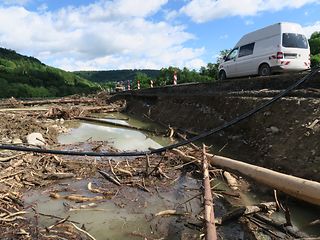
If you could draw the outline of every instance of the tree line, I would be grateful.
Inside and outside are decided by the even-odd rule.
[[[64,71],[57,68],[51,67],[41,63],[38,59],[21,55],[12,50],[0,48],[0,98],[16,97],[20,98],[37,97],[57,97],[75,94],[87,93],[91,93],[100,89],[99,84],[91,82],[73,73]]]

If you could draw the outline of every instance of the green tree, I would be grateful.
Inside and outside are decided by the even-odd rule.
[[[150,80],[151,80],[149,76],[146,74],[141,72],[137,72],[135,78],[133,82],[133,88],[136,89],[137,89],[138,83],[139,80],[140,82],[140,86],[141,90],[143,88],[149,88],[150,86]]]
[[[314,32],[311,36],[309,40],[310,49],[311,57],[311,67],[316,67],[320,66],[320,32]]]
[[[314,55],[320,54],[320,32],[314,32],[311,36],[309,40],[310,50],[311,54]]]

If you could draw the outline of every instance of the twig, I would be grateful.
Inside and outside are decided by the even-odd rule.
[[[104,178],[117,185],[120,186],[121,184],[118,180],[112,177],[112,176],[105,172],[100,170],[97,171],[104,177]]]
[[[110,168],[110,169],[116,180],[120,183],[121,183],[121,181],[115,173],[113,167],[111,163],[111,161],[109,158],[108,160]]]
[[[0,158],[0,162],[7,162],[15,158],[20,157],[29,153],[21,153],[16,155],[6,157]]]
[[[161,158],[158,163],[153,169],[147,176],[147,177],[151,175],[156,169],[157,171],[157,169],[160,165],[162,162],[164,158],[165,157],[161,157]]]
[[[70,224],[71,224],[79,231],[83,233],[93,240],[96,240],[94,237],[84,230],[75,225],[74,223],[70,222]]]
[[[65,222],[69,220],[68,219],[71,217],[69,216],[67,216],[67,217],[61,220],[60,220],[56,223],[46,228],[48,231],[49,231],[56,226]]]

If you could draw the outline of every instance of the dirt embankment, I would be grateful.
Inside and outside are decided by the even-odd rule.
[[[278,101],[271,106],[238,124],[228,129],[206,139],[207,142],[213,144],[215,151],[219,151],[219,155],[223,155],[276,170],[282,172],[309,179],[320,181],[320,98],[310,96],[319,89],[306,88],[297,91],[302,97],[287,97]],[[138,93],[127,98],[128,102],[127,111],[136,115],[146,115],[155,120],[176,127],[188,129],[198,132],[203,132],[221,125],[231,120],[270,99],[275,93],[267,88],[259,91],[264,93],[262,97],[252,96],[252,91],[248,91],[246,95],[242,90],[229,95],[226,91],[200,95],[196,89],[189,89],[187,96],[185,90],[181,94],[178,88],[175,93],[173,88],[169,95],[153,94],[139,96]],[[315,85],[319,81],[319,77],[311,83]],[[192,90],[198,93],[192,97]]]

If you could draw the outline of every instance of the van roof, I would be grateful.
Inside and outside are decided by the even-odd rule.
[[[245,35],[240,39],[236,45],[236,47],[237,47],[254,42],[258,40],[270,37],[279,34],[284,33],[282,32],[299,33],[304,34],[302,27],[299,24],[290,22],[280,22],[257,30],[249,33]]]

